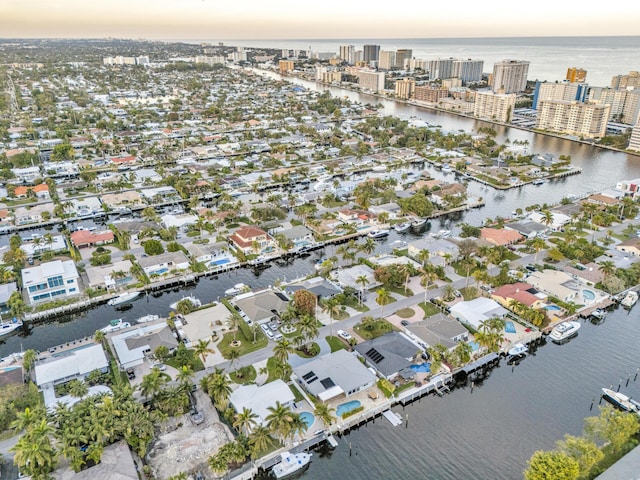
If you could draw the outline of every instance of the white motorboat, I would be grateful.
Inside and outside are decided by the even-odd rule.
[[[638,293],[634,291],[629,291],[625,296],[621,302],[622,306],[629,309],[633,307],[638,300]]]
[[[106,334],[115,332],[122,329],[130,327],[132,325],[128,322],[125,322],[121,319],[113,319],[115,320],[111,320],[108,326],[100,329],[100,331]]]
[[[371,231],[366,235],[370,238],[375,238],[373,239],[381,238],[385,237],[389,235],[389,230],[383,229],[379,230],[373,230]]]
[[[411,228],[415,230],[419,230],[420,229],[426,224],[427,220],[423,218],[419,218],[411,222]]]
[[[405,222],[403,223],[397,224],[393,227],[396,232],[400,233],[404,233],[408,231],[411,227],[411,222]]]
[[[150,314],[149,314],[144,316],[137,319],[136,318],[136,323],[146,323],[158,320],[160,319],[160,315]]]
[[[22,326],[23,322],[15,318],[10,321],[5,321],[0,319],[0,337],[11,333]]]
[[[615,406],[625,411],[632,412],[638,412],[638,406],[637,402],[632,401],[627,395],[612,390],[607,388],[602,388],[602,395],[604,399],[611,403]]]
[[[561,341],[569,338],[573,336],[577,333],[581,326],[580,322],[574,321],[567,321],[569,322],[564,322],[554,327],[550,334],[550,338],[554,341]]]
[[[180,302],[184,300],[189,300],[192,304],[194,307],[198,308],[202,305],[200,300],[194,296],[192,295],[184,297],[178,301],[171,304],[170,307],[171,309],[176,310],[179,303]]]
[[[111,299],[107,302],[109,306],[110,305],[115,306],[130,302],[140,296],[141,292],[136,291],[132,292],[126,292],[119,295]]]
[[[525,355],[528,351],[528,347],[525,345],[521,343],[516,343],[509,351],[508,349],[508,354],[511,356],[518,356]]]
[[[243,283],[238,283],[233,286],[225,291],[225,295],[230,296],[239,295],[237,294],[243,293],[249,290],[250,288],[249,286]]]
[[[281,461],[272,468],[274,476],[278,479],[284,478],[302,470],[310,463],[312,454],[304,452],[293,454],[287,451],[281,453]]]
[[[598,308],[591,312],[591,316],[597,319],[603,319],[606,315],[606,310],[601,308]]]

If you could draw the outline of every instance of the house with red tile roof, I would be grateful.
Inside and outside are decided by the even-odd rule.
[[[532,285],[522,282],[511,284],[507,284],[495,290],[491,295],[493,299],[502,305],[508,308],[513,301],[519,302],[529,307],[536,308],[542,308],[546,301],[547,295],[535,289]]]
[[[274,251],[277,247],[275,240],[269,234],[259,227],[253,226],[244,226],[239,228],[236,232],[229,237],[229,242],[239,250],[246,254],[254,254],[265,253]]]
[[[27,197],[30,190],[34,192],[35,196],[40,199],[46,199],[50,198],[49,189],[48,185],[44,183],[30,187],[32,186],[17,186],[14,191],[15,198],[22,198]]]
[[[516,243],[520,241],[524,238],[521,234],[513,230],[489,228],[482,228],[480,238],[496,246],[504,246]]]
[[[111,230],[107,230],[100,232],[92,232],[88,230],[78,230],[70,234],[71,243],[77,248],[83,248],[101,245],[114,242],[114,234]]]

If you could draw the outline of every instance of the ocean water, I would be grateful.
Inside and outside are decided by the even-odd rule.
[[[494,63],[506,59],[530,60],[529,80],[544,80],[548,81],[563,80],[569,67],[583,68],[587,70],[587,82],[594,86],[609,86],[613,75],[626,74],[631,70],[640,70],[640,36],[603,37],[511,37],[489,38],[428,38],[392,39],[388,38],[368,39],[264,39],[220,40],[216,39],[200,40],[183,40],[190,43],[198,43],[209,42],[215,44],[222,40],[225,45],[242,46],[248,48],[265,47],[283,49],[311,50],[315,52],[331,52],[338,53],[340,45],[354,45],[356,50],[361,50],[364,44],[376,44],[381,46],[381,50],[412,49],[414,57],[423,59],[448,58],[470,58],[484,60],[484,72],[490,72]]]

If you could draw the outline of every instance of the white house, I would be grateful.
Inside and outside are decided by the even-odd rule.
[[[33,267],[22,269],[22,282],[23,288],[28,292],[28,300],[30,304],[78,295],[80,291],[78,280],[79,276],[74,263],[72,260],[62,261],[56,260]]]
[[[138,260],[138,262],[148,276],[155,275],[160,275],[171,272],[173,270],[184,270],[188,269],[190,264],[189,259],[182,251],[176,251],[148,257],[144,257]]]
[[[480,297],[470,301],[465,301],[457,303],[450,308],[451,315],[459,321],[470,325],[477,329],[483,321],[496,317],[502,318],[508,314],[507,310],[494,300],[484,297]]]
[[[277,402],[292,409],[295,398],[289,386],[283,381],[279,379],[259,387],[254,384],[244,385],[232,392],[229,397],[230,402],[236,412],[242,412],[244,408],[250,409],[257,416],[256,420],[258,424],[266,424],[265,420],[270,413],[268,408],[275,406]]]

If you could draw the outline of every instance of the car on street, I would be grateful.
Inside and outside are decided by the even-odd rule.
[[[353,337],[347,332],[343,330],[338,330],[337,333],[338,336],[347,341],[351,340]]]

